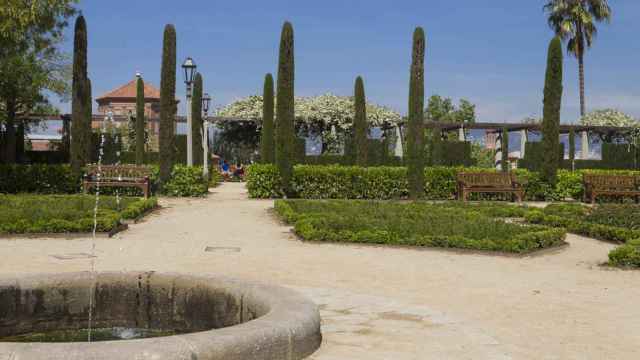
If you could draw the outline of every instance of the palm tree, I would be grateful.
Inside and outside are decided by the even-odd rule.
[[[549,25],[561,39],[567,41],[567,51],[578,59],[579,67],[580,97],[580,108],[581,116],[586,115],[586,110],[584,88],[584,57],[586,50],[590,48],[597,33],[596,22],[610,21],[612,12],[607,0],[549,0],[544,8],[549,14],[548,21]]]

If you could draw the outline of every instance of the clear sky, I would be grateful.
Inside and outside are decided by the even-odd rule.
[[[426,70],[426,93],[467,99],[476,104],[479,121],[514,122],[528,116],[541,116],[542,96],[547,45],[553,34],[547,25],[542,0],[419,0],[343,0],[303,1],[121,0],[83,0],[79,6],[87,20],[89,36],[89,71],[96,97],[132,79],[138,69],[147,81],[159,86],[163,26],[168,23],[176,25],[178,42],[178,64],[187,56],[193,57],[205,81],[205,88],[214,98],[216,105],[224,105],[236,99],[261,92],[264,73],[276,73],[279,36],[283,20],[292,21],[295,34],[296,96],[308,96],[331,92],[341,95],[352,95],[355,76],[363,75],[368,100],[391,107],[406,114],[412,31],[415,26],[423,26],[427,36]],[[640,118],[640,23],[636,20],[640,11],[640,0],[610,0],[614,15],[611,25],[602,24],[595,45],[586,58],[587,105],[589,109],[614,107]],[[577,60],[567,55],[565,59],[563,122],[575,122],[578,116]],[[64,48],[71,53],[73,33],[71,25]],[[182,76],[178,73],[178,97],[185,94]],[[69,111],[69,104],[59,104],[64,113]]]

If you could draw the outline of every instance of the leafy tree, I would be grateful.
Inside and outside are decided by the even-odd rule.
[[[145,144],[145,130],[146,126],[145,111],[144,85],[144,81],[141,76],[138,76],[136,86],[136,106],[135,129],[135,142],[136,164],[141,166],[144,162]]]
[[[408,119],[407,148],[407,153],[409,193],[411,199],[419,199],[423,197],[424,193],[424,83],[424,71],[425,37],[422,27],[417,27],[414,32],[413,37],[412,62],[410,72],[409,100]]]
[[[70,0],[44,0],[35,5],[26,6],[24,0],[5,0],[0,7],[0,124],[5,124],[4,143],[0,149],[1,160],[13,163],[16,159],[16,147],[21,147],[23,139],[16,136],[16,127],[28,131],[29,126],[27,116],[36,112],[37,108],[48,105],[47,92],[52,92],[63,97],[68,93],[70,72],[68,59],[58,48],[63,38],[63,32],[68,24],[68,18],[74,15],[76,11],[73,5],[77,2]]]
[[[510,168],[509,159],[509,132],[508,130],[505,126],[502,130],[501,153],[502,157],[501,158],[501,167],[502,171],[507,172],[508,172]]]
[[[263,163],[272,164],[275,162],[275,149],[274,126],[274,98],[273,79],[272,74],[269,73],[265,75],[263,92],[262,123],[262,127],[260,141],[261,160]]]
[[[368,127],[366,117],[366,100],[363,80],[359,75],[356,79],[354,92],[355,104],[354,127],[354,135],[353,146],[355,153],[355,161],[356,165],[366,167],[367,165]]]
[[[192,131],[193,161],[194,165],[202,165],[204,160],[203,157],[203,148],[202,135],[203,127],[202,108],[203,86],[203,79],[201,74],[197,73],[194,79],[194,84],[192,106]]]
[[[87,134],[86,119],[88,103],[87,98],[90,98],[89,89],[90,85],[87,73],[87,29],[86,22],[83,16],[79,16],[76,20],[74,32],[73,76],[72,79],[72,99],[71,110],[72,114],[71,133],[71,162],[72,172],[78,177],[81,173],[81,168],[90,160],[88,147],[89,148],[91,141],[90,134]]]
[[[475,108],[476,106],[466,99],[461,99],[459,105],[456,107],[450,98],[444,98],[439,95],[434,95],[429,98],[427,107],[425,111],[427,120],[432,121],[449,122],[472,123],[476,122]]]
[[[555,37],[550,43],[549,47],[544,92],[544,101],[542,131],[542,136],[544,159],[542,166],[542,178],[551,185],[556,183],[557,170],[560,161],[559,156],[560,149],[559,136],[560,116],[563,87],[562,83],[563,69],[563,58],[561,41],[559,37]]]
[[[581,116],[586,115],[584,74],[584,56],[586,52],[592,45],[597,32],[596,23],[604,21],[608,22],[611,20],[612,12],[607,0],[549,0],[544,8],[548,13],[548,21],[549,25],[561,39],[567,41],[567,51],[578,59],[579,67],[580,109]]]
[[[159,136],[160,178],[160,183],[164,185],[170,178],[173,165],[174,141],[174,124],[177,107],[175,98],[176,78],[176,34],[175,27],[171,24],[167,24],[164,30],[161,75],[160,113]]]
[[[293,170],[295,129],[294,124],[295,111],[294,90],[294,38],[293,29],[291,23],[285,22],[282,29],[280,45],[277,87],[276,116],[276,164],[280,173],[282,184],[282,188],[287,195],[291,194],[291,181]]]

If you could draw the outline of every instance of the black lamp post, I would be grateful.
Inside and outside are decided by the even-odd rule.
[[[186,86],[187,124],[187,166],[193,166],[193,151],[192,128],[191,100],[193,95],[193,79],[196,72],[197,67],[195,63],[191,57],[187,57],[182,66],[184,73],[184,79]]]

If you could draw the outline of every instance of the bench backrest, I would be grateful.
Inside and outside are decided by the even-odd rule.
[[[590,186],[595,189],[635,190],[637,189],[638,185],[637,177],[633,175],[615,175],[593,174],[583,174],[583,180],[585,184]]]
[[[152,174],[151,168],[147,166],[131,165],[100,165],[101,179],[140,179],[151,176]],[[94,178],[98,172],[98,165],[87,165],[87,175]]]
[[[474,173],[467,172],[463,173],[458,173],[457,179],[461,182],[466,186],[474,186],[497,187],[510,187],[513,185],[514,179],[510,173],[498,172],[493,173],[485,172],[480,172]]]

